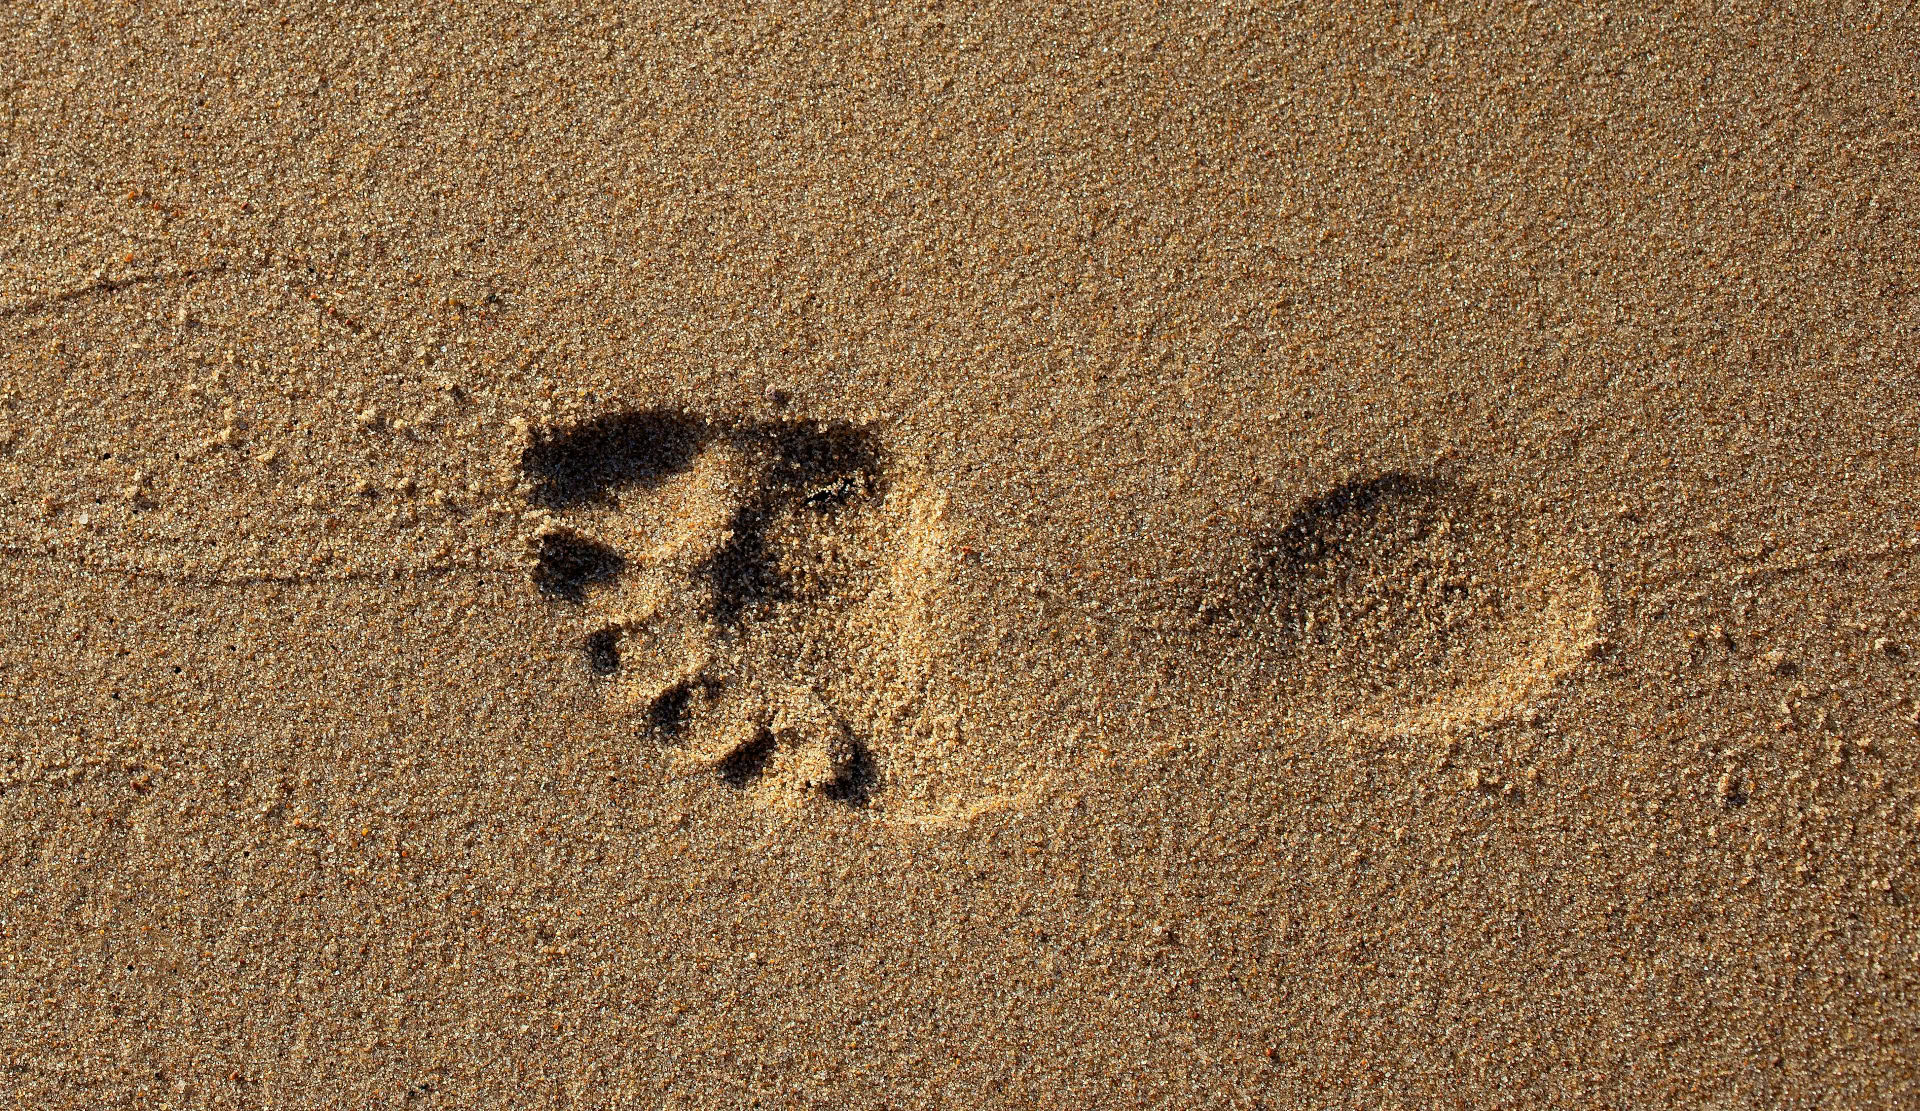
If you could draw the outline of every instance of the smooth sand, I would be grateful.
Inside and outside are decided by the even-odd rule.
[[[1515,6],[1387,15],[1335,6],[1027,8],[917,6],[301,12],[15,5],[0,14],[0,579],[0,1102],[27,1107],[893,1107],[1900,1106],[1919,1102],[1920,345],[1916,23],[1904,15]]]

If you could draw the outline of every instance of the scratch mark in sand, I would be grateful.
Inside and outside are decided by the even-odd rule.
[[[159,581],[178,586],[206,589],[239,586],[276,585],[316,585],[342,583],[376,583],[464,576],[479,577],[519,577],[525,574],[523,565],[508,563],[458,562],[405,564],[397,563],[371,568],[357,566],[306,572],[244,567],[225,572],[203,572],[153,565],[115,563],[15,545],[0,545],[0,557],[20,562],[36,562],[96,575]]]

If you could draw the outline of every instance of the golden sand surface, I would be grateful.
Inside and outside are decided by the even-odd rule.
[[[1920,1104],[1920,304],[1920,24],[1910,11],[1834,5],[1018,5],[933,3],[752,6],[16,4],[0,14],[0,1105],[39,1108],[659,1107],[1909,1107]]]

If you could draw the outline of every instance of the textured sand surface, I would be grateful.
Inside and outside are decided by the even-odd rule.
[[[1920,1103],[1920,99],[1920,20],[1880,8],[1484,6],[1372,12],[1327,5],[1013,7],[934,4],[747,8],[8,6],[0,16],[0,1103],[30,1107],[1895,1107]]]

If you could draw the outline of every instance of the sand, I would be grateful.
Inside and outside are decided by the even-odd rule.
[[[0,1103],[25,1107],[1894,1107],[1920,1103],[1920,616],[1918,24],[1898,12],[1518,5],[1391,12],[1308,6],[907,6],[275,9],[17,5],[0,14],[0,1021]]]

